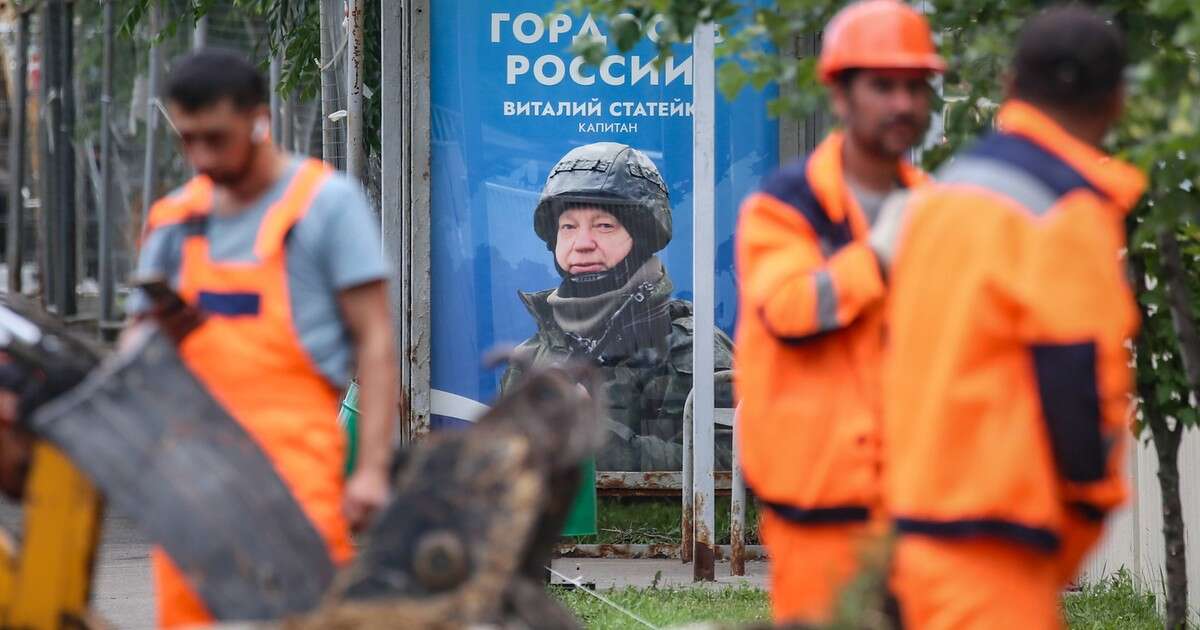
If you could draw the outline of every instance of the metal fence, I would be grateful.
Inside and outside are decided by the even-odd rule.
[[[348,5],[344,0],[321,0],[330,17],[324,38],[330,45],[319,61],[329,85],[319,98],[305,100],[277,91],[282,60],[271,56],[269,26],[262,17],[237,6],[233,0],[215,0],[206,17],[196,22],[172,23],[165,16],[187,15],[183,0],[153,3],[132,34],[120,33],[125,12],[114,2],[73,2],[69,0],[44,0],[34,3],[0,2],[0,48],[6,72],[0,102],[0,183],[3,187],[0,289],[38,298],[51,310],[101,331],[115,331],[123,317],[122,305],[147,204],[183,183],[191,173],[176,145],[163,102],[157,98],[175,60],[197,46],[217,46],[243,52],[270,74],[272,90],[273,138],[289,151],[325,158],[338,168],[346,168],[347,51]],[[365,152],[359,173],[377,204],[379,197],[379,156]]]

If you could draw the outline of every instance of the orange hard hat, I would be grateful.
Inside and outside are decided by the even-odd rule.
[[[898,0],[864,0],[847,6],[832,19],[825,30],[818,68],[820,80],[828,85],[840,71],[855,68],[895,69],[921,69],[940,73],[946,69],[945,61],[937,54],[932,38],[930,27],[924,17],[907,4]]]

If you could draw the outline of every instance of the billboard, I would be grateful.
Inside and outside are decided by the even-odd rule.
[[[496,345],[517,344],[535,362],[573,356],[593,360],[613,379],[608,396],[616,407],[610,425],[615,440],[641,444],[608,465],[633,470],[675,468],[679,418],[690,383],[690,307],[692,280],[692,70],[690,45],[678,46],[672,59],[656,65],[653,33],[626,54],[612,52],[598,65],[589,65],[569,51],[573,40],[586,36],[607,37],[606,25],[587,15],[555,13],[556,0],[516,0],[502,3],[471,0],[441,0],[431,6],[432,137],[432,422],[435,429],[471,421],[500,392],[505,373],[482,368],[481,356]],[[729,367],[729,339],[737,316],[732,242],[738,204],[778,162],[778,132],[765,107],[773,93],[748,91],[731,103],[718,96],[716,145],[717,193],[716,309],[718,369]],[[563,193],[539,205],[553,169],[551,192]],[[718,390],[718,406],[731,404],[728,387]]]

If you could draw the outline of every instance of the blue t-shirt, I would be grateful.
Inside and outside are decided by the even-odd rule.
[[[344,388],[353,374],[353,343],[336,298],[340,291],[387,278],[390,270],[383,257],[378,222],[360,186],[350,178],[338,173],[327,179],[318,190],[307,212],[295,225],[285,244],[286,266],[293,324],[302,345],[320,371],[335,387]],[[281,198],[299,169],[301,159],[293,159],[280,179],[253,204],[237,214],[227,215],[210,214],[206,227],[212,261],[232,263],[255,262],[254,243],[268,208]],[[170,225],[152,231],[144,241],[138,259],[137,276],[166,276],[178,290],[184,230],[181,225]],[[148,298],[138,290],[131,295],[127,311],[132,314],[144,312],[149,306]]]

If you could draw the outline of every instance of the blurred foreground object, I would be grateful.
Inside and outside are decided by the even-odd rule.
[[[0,348],[18,370],[0,386],[20,396],[20,414],[0,424],[30,431],[34,436],[24,450],[5,433],[0,442],[32,453],[32,467],[15,481],[26,497],[24,545],[0,547],[0,627],[49,628],[93,626],[86,609],[101,513],[99,493],[133,519],[151,541],[166,548],[219,620],[283,620],[284,626],[301,628],[360,627],[451,628],[486,623],[500,627],[575,628],[580,624],[543,589],[543,575],[579,480],[580,463],[592,455],[602,439],[597,424],[604,403],[593,371],[579,366],[533,369],[470,430],[432,436],[403,454],[393,499],[370,531],[357,559],[336,578],[319,539],[258,446],[185,369],[170,341],[151,327],[121,351],[102,361],[100,353],[73,339],[60,324],[0,302]],[[143,384],[154,378],[154,396]]]

